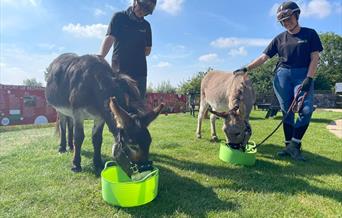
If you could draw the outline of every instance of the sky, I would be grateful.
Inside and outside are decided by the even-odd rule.
[[[217,70],[232,71],[247,64],[261,54],[273,37],[284,31],[283,27],[275,20],[276,9],[282,1],[268,0],[158,0],[156,9],[152,15],[145,17],[151,24],[153,42],[151,55],[147,57],[148,67],[148,86],[157,87],[161,82],[169,81],[173,86],[177,87],[198,73],[206,70],[210,67]],[[114,13],[126,9],[132,4],[131,0],[12,0],[1,0],[0,22],[0,83],[20,85],[26,79],[34,79],[45,84],[44,72],[53,59],[63,53],[72,52],[81,55],[98,53],[108,25]],[[302,11],[299,22],[301,26],[315,29],[318,33],[333,32],[342,36],[342,0],[302,0],[297,1]],[[110,62],[112,49],[105,58]]]

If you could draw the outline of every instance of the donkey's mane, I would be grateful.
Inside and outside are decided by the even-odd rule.
[[[140,92],[137,85],[137,82],[129,76],[125,74],[121,73],[117,74],[115,74],[114,78],[119,82],[121,90],[122,88],[124,92],[129,94],[130,98],[131,107],[135,108],[136,109],[138,113],[143,113],[145,110],[145,106],[141,100],[141,97]]]
[[[235,110],[237,110],[239,107],[240,102],[242,99],[243,94],[244,90],[246,87],[246,79],[245,75],[241,74],[236,74],[233,79],[231,91],[232,95],[231,96],[232,106],[234,106],[230,109]]]

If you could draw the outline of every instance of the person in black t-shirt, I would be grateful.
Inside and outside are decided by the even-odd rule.
[[[299,117],[295,122],[294,118],[294,113],[291,111],[284,120],[283,127],[285,138],[285,147],[282,151],[278,152],[278,156],[290,156],[296,160],[305,160],[301,152],[301,141],[309,125],[313,109],[313,90],[314,92],[313,81],[319,60],[319,53],[323,50],[321,42],[318,35],[315,30],[309,28],[301,27],[298,22],[300,13],[300,9],[296,3],[288,1],[281,4],[277,11],[277,19],[286,30],[274,38],[265,50],[261,56],[260,56],[245,67],[234,71],[234,73],[245,73],[261,65],[270,58],[277,54],[279,58],[273,83],[274,90],[281,107],[284,117],[288,110],[298,89],[301,87],[301,96],[305,92],[307,92],[302,108],[299,112]]]
[[[133,5],[126,10],[114,14],[108,27],[106,35],[102,43],[99,56],[104,58],[108,53],[113,43],[112,67],[115,72],[124,73],[128,75],[136,81],[141,95],[144,99],[146,92],[147,69],[146,56],[150,55],[152,44],[152,37],[150,23],[143,18],[152,13],[156,5],[156,0],[134,0]]]

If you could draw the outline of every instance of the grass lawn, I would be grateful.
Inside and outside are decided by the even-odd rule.
[[[222,162],[218,157],[219,143],[210,143],[209,120],[204,120],[202,139],[195,139],[196,119],[186,114],[162,115],[150,125],[150,129],[153,140],[151,148],[151,158],[160,170],[159,193],[156,199],[147,205],[134,208],[120,208],[111,206],[102,201],[100,177],[96,176],[92,167],[91,122],[86,123],[86,136],[82,149],[82,162],[83,172],[75,174],[71,170],[72,153],[58,154],[58,140],[54,134],[54,127],[38,128],[20,127],[0,128],[0,217],[342,217],[342,140],[327,131],[326,125],[333,120],[342,119],[342,113],[316,111],[303,142],[304,154],[308,161],[299,163],[288,159],[278,159],[274,154],[282,148],[283,134],[281,128],[258,150],[256,166],[248,167],[232,165]],[[282,118],[264,119],[265,111],[253,111],[251,117],[253,132],[252,140],[259,142],[271,132]],[[104,160],[110,160],[113,139],[106,128],[102,152]],[[217,125],[220,140],[224,138],[221,129],[221,120]]]

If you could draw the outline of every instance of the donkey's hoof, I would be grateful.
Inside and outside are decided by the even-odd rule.
[[[199,139],[201,139],[201,134],[197,134],[196,137]]]
[[[61,146],[58,150],[59,153],[65,153],[67,151],[66,148],[62,147]]]
[[[75,173],[77,173],[82,171],[82,170],[81,166],[74,166],[70,169]]]
[[[211,142],[218,142],[219,140],[217,136],[212,136],[212,137],[210,141]]]
[[[101,160],[101,162],[98,162],[94,163],[94,166],[95,170],[100,170],[101,172],[104,168],[104,164]]]

